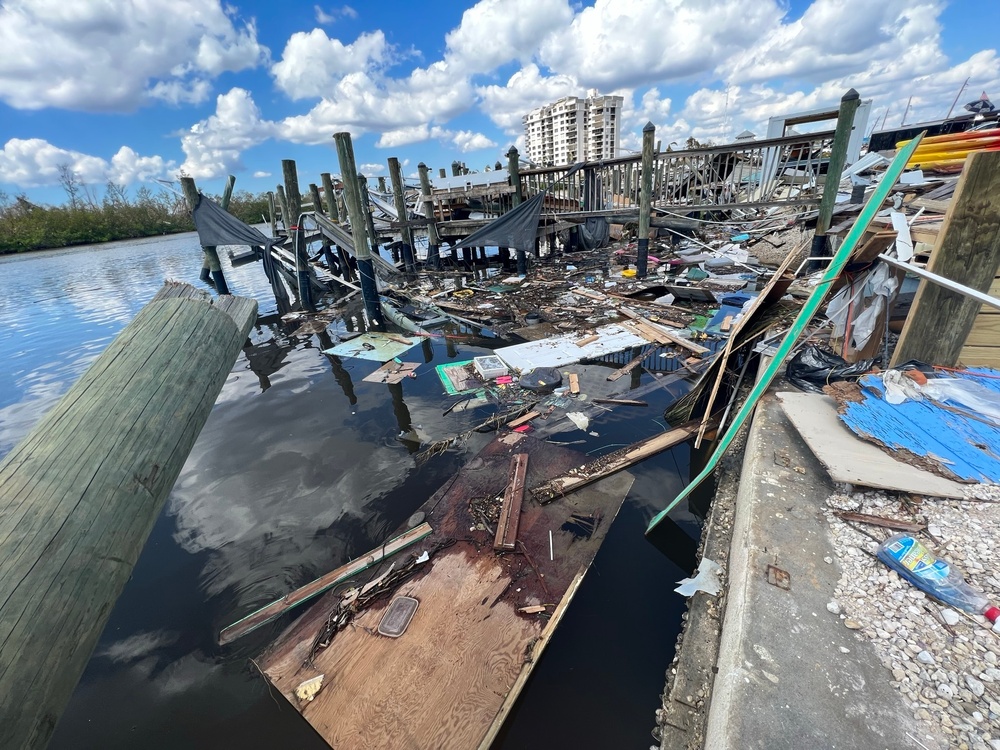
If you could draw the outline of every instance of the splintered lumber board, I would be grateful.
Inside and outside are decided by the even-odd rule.
[[[312,644],[337,599],[329,592],[281,635],[259,661],[265,676],[335,750],[388,747],[462,749],[489,748],[578,588],[633,481],[626,472],[609,477],[546,507],[525,499],[521,514],[517,546],[528,554],[494,554],[489,532],[472,530],[476,523],[468,507],[469,499],[499,496],[508,485],[511,457],[519,453],[529,455],[526,482],[537,484],[582,462],[584,455],[515,432],[492,441],[422,507],[434,532],[412,550],[418,553],[442,543],[454,542],[432,555],[422,572],[360,614],[308,663]],[[406,631],[398,638],[381,637],[376,631],[385,609],[394,596],[412,596],[420,603]],[[600,511],[604,516],[591,539],[579,538],[559,529],[573,513],[587,515]],[[300,704],[293,692],[298,684],[323,674],[323,687],[311,702]],[[518,613],[519,607],[547,605],[544,614]],[[549,559],[549,531],[553,532],[553,561]]]

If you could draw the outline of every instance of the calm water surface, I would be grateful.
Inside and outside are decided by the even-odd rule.
[[[52,749],[287,747],[321,750],[327,746],[282,698],[271,695],[250,660],[290,621],[288,617],[223,649],[214,643],[219,630],[250,611],[379,544],[490,438],[480,437],[417,468],[413,456],[418,445],[398,438],[411,429],[426,442],[445,438],[486,417],[488,412],[441,415],[450,402],[433,372],[435,365],[487,353],[489,348],[433,340],[407,355],[428,363],[397,389],[361,381],[378,363],[326,357],[320,351],[334,343],[328,336],[294,337],[271,316],[251,332],[252,346],[241,354],[141,556],[52,741]],[[672,589],[693,567],[699,515],[683,511],[656,547],[642,537],[646,522],[685,482],[689,462],[686,447],[652,458],[633,471],[637,479],[589,574],[523,694],[496,748],[647,748],[666,668],[672,657],[684,602]],[[0,258],[0,352],[6,364],[0,376],[0,456],[12,448],[168,278],[198,284],[201,254],[195,234],[188,234]],[[615,412],[591,424],[599,438],[576,431],[554,439],[587,441],[574,449],[597,453],[608,445],[628,443],[661,430],[656,391],[641,416]],[[220,252],[233,293],[256,297],[265,316],[275,310],[264,275],[257,264],[232,269]],[[330,326],[333,333],[354,326],[348,317]]]

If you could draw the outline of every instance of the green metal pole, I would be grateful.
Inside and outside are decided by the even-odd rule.
[[[827,233],[830,227],[841,175],[846,162],[847,150],[854,125],[855,114],[860,104],[860,97],[857,91],[852,88],[842,97],[822,196],[820,204],[816,228],[812,243],[811,252],[812,257],[828,256]]]

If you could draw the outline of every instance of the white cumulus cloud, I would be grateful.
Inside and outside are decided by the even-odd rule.
[[[158,156],[141,156],[128,146],[123,146],[111,158],[110,162],[103,158],[56,146],[43,139],[15,139],[7,141],[0,153],[0,182],[7,182],[24,187],[38,187],[58,184],[62,169],[68,169],[78,181],[87,184],[103,184],[110,180],[122,184],[128,185],[165,176],[174,168],[175,164]]]
[[[57,0],[6,0],[0,8],[0,100],[15,108],[36,109],[47,107],[89,111],[131,111],[154,98],[180,104],[202,101],[208,94],[208,81],[221,73],[254,67],[267,60],[268,50],[257,41],[254,23],[238,21],[234,11],[215,0],[124,0],[120,2]]]
[[[272,137],[276,129],[274,123],[263,119],[260,111],[248,90],[236,87],[217,97],[215,113],[208,118],[195,124],[181,137],[181,143],[186,159],[181,168],[184,173],[195,178],[214,178],[242,169],[241,155],[246,150]]]

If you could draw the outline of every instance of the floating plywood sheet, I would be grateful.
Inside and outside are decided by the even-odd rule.
[[[529,453],[526,483],[536,484],[581,462],[581,454],[513,432],[491,443],[422,507],[434,531],[419,547],[435,551],[416,577],[408,579],[393,594],[420,602],[405,632],[395,639],[376,634],[390,597],[362,612],[323,649],[309,657],[315,640],[337,599],[329,593],[287,630],[259,661],[267,678],[332,747],[342,750],[381,747],[464,749],[490,746],[589,567],[633,480],[629,474],[615,475],[544,507],[527,501],[521,511],[517,545],[522,554],[495,554],[491,533],[472,529],[477,525],[469,506],[470,499],[501,496],[508,482],[512,454]],[[601,519],[590,539],[560,528],[574,515]],[[295,687],[321,674],[325,676],[323,689],[307,704],[294,698]],[[552,560],[548,541],[552,531]]]
[[[411,362],[399,362],[391,360],[363,378],[362,380],[366,382],[396,384],[409,377],[419,368],[421,363]]]
[[[838,418],[836,400],[820,394],[791,392],[783,392],[776,394],[786,415],[815,456],[824,465],[834,482],[941,497],[963,498],[963,485],[895,459],[876,446],[859,439]]]
[[[399,336],[388,336],[377,333],[365,333],[323,351],[323,353],[343,357],[351,357],[380,362],[386,362],[400,356],[416,345],[417,341]]]
[[[586,340],[590,336],[580,333],[575,333],[528,342],[498,349],[494,353],[513,369],[522,371],[538,367],[561,367],[586,359],[598,358],[636,346],[644,346],[650,342],[620,324],[609,324],[598,328],[593,332],[598,338],[581,346],[577,343]]]

